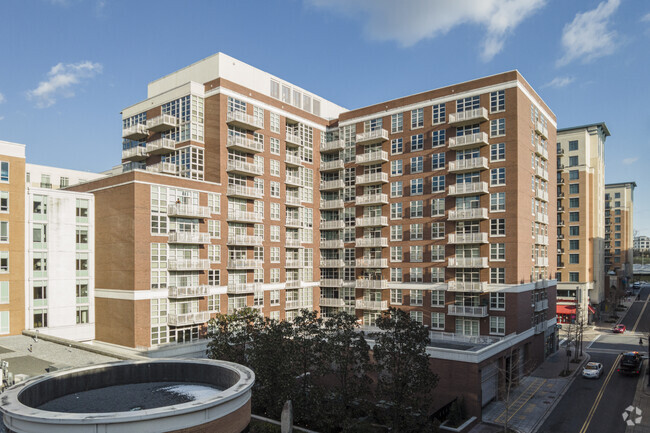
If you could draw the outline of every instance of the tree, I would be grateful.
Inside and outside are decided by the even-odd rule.
[[[247,358],[247,346],[253,341],[256,330],[256,322],[259,318],[259,314],[256,310],[249,308],[244,308],[236,311],[232,314],[228,315],[219,314],[214,318],[209,321],[207,337],[209,340],[207,347],[207,357],[213,359],[218,359],[238,363],[244,365],[248,365]]]
[[[374,334],[375,344],[373,353],[378,373],[377,398],[385,402],[387,418],[386,422],[395,432],[415,432],[426,431],[430,426],[428,422],[428,413],[430,406],[429,395],[438,382],[438,376],[429,369],[429,356],[426,351],[429,340],[428,330],[421,324],[411,319],[409,313],[391,308],[377,319],[377,325],[381,332]]]

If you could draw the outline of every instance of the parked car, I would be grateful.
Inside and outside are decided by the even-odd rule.
[[[641,287],[641,283],[639,281],[635,281],[633,284],[633,286],[635,289],[639,289]]]
[[[625,333],[626,329],[626,326],[623,324],[619,324],[615,326],[612,328],[613,333]]]
[[[624,374],[628,374],[639,375],[640,373],[643,356],[638,352],[628,352],[622,354],[617,371]]]
[[[602,375],[603,369],[603,364],[595,362],[588,362],[583,369],[582,376],[585,378],[594,378],[598,379]]]

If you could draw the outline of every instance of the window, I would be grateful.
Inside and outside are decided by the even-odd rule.
[[[444,250],[445,246],[443,245],[432,245],[431,248],[431,261],[434,262],[444,262],[445,260],[445,252]]]
[[[572,236],[578,236],[580,231],[579,228],[581,227],[576,225],[577,226],[570,226],[569,229],[569,234]]]
[[[433,222],[435,223],[431,223],[431,239],[444,239],[445,235],[445,223],[443,222]]]
[[[432,217],[437,216],[444,216],[445,212],[445,200],[444,198],[441,198],[437,199],[432,199],[431,202],[431,215]]]
[[[439,176],[433,176],[432,179],[432,193],[443,192],[444,192],[445,188],[445,177],[446,176],[443,175]]]
[[[502,192],[498,193],[494,193],[490,194],[490,211],[493,212],[501,211],[505,211],[505,192]]]
[[[9,222],[7,221],[0,221],[0,242],[4,243],[9,242]]]
[[[491,170],[491,186],[498,186],[505,185],[505,168],[497,168]]]
[[[216,269],[212,269],[208,270],[208,285],[213,286],[219,286],[220,284],[220,271]]]
[[[432,170],[444,169],[445,165],[445,153],[436,153],[438,154],[433,154],[431,155],[432,159]]]
[[[423,193],[423,179],[421,178],[417,178],[415,179],[411,179],[410,191],[410,195],[422,195]]]
[[[579,222],[579,212],[570,212],[569,215],[569,221],[572,222]]]
[[[493,113],[503,111],[505,110],[505,93],[504,89],[499,91],[491,92],[490,95],[490,112]]]
[[[403,153],[403,141],[402,137],[397,139],[393,139],[391,142],[391,154],[399,154]]]
[[[270,241],[273,242],[279,242],[280,240],[280,226],[277,226],[274,225],[270,226]]]
[[[401,225],[394,225],[390,227],[390,231],[391,241],[402,241],[403,237],[403,230]]]
[[[445,303],[445,292],[442,290],[434,290],[432,291],[431,292],[431,307],[444,307]]]
[[[490,120],[490,135],[491,137],[495,137],[504,136],[506,132],[505,127],[505,118],[500,119]]]
[[[220,194],[208,193],[208,206],[210,209],[211,213],[219,214],[221,209],[220,202],[221,195]]]
[[[579,282],[579,272],[569,272],[569,282]]]
[[[416,268],[410,268],[409,278],[410,276],[410,282],[422,283],[423,281],[423,269],[418,267]],[[421,300],[419,305],[422,305]],[[410,291],[413,292],[413,290]]]
[[[391,133],[398,133],[403,131],[403,113],[396,113],[398,114],[393,114],[391,117]]]
[[[445,111],[446,111],[444,102],[443,104],[437,104],[432,106],[432,122],[433,124],[437,124],[444,123],[445,121]]]
[[[423,260],[423,247],[420,245],[411,245],[410,247],[409,256],[410,262],[422,262]]]
[[[9,302],[9,281],[4,281],[0,282],[0,304],[8,304]]]
[[[280,133],[280,117],[278,114],[270,112],[270,131],[276,133]]]
[[[9,162],[1,161],[0,162],[0,182],[9,182]]]
[[[493,261],[501,261],[505,260],[505,244],[503,243],[493,243],[495,244],[490,244],[490,260]]]
[[[273,263],[280,263],[280,248],[278,247],[271,247],[270,250],[270,262]]]
[[[431,282],[434,283],[444,283],[445,281],[445,268],[441,268],[433,267],[435,268],[431,268]],[[441,292],[442,294],[443,304],[444,302],[444,291],[433,291],[436,292]]]
[[[423,127],[423,108],[421,108],[417,109],[411,110],[411,129],[415,129],[418,128]]]
[[[446,135],[446,130],[439,130],[437,131],[433,131],[432,134],[432,146],[433,148],[443,146],[445,145]]]
[[[59,187],[61,188],[65,188],[69,186],[69,178],[67,177],[62,177],[64,176],[60,177],[60,183]]]
[[[415,135],[411,136],[411,149],[410,147],[411,152],[419,151],[424,149],[424,145],[423,134],[417,134],[419,135]]]
[[[391,182],[391,197],[401,197],[403,194],[403,186],[402,181],[397,181],[395,182]]]
[[[83,307],[76,307],[76,323],[78,324],[82,324],[89,323],[89,307],[85,306]]]
[[[401,305],[403,301],[402,290],[400,289],[391,289],[390,292],[390,303],[394,305]]]
[[[273,268],[271,269],[270,270],[270,283],[279,283],[280,281],[280,269],[278,268]]]
[[[415,200],[410,202],[410,217],[413,218],[422,218],[423,216],[423,201],[421,200]]]
[[[493,284],[505,284],[505,268],[490,268],[490,283]]]
[[[390,249],[390,254],[391,262],[402,262],[403,258],[403,251],[401,246],[391,246]]]
[[[423,290],[414,289],[410,289],[410,305],[413,306],[422,306],[423,302]],[[418,269],[416,268],[411,268],[414,269]]]
[[[410,311],[410,319],[421,324],[423,324],[423,312],[421,311]]]
[[[88,303],[88,281],[86,280],[78,280],[76,283],[76,303],[80,304],[83,303]]]
[[[208,232],[212,238],[220,238],[220,221],[216,220],[208,220]]]
[[[395,176],[402,175],[403,173],[403,167],[402,160],[395,160],[391,161],[391,176]]]
[[[403,277],[401,268],[390,268],[390,278],[391,282],[402,282]]]
[[[76,199],[76,222],[81,223],[88,223],[89,211],[89,201],[85,199]],[[44,209],[42,213],[45,214],[47,213],[45,208],[46,202],[46,197],[42,196]],[[34,204],[34,213],[36,213],[36,196],[34,196],[35,203]]]
[[[579,250],[579,240],[573,240],[573,239],[569,241],[569,250]]]
[[[413,174],[414,173],[421,173],[423,170],[423,157],[421,156],[417,156],[419,157],[415,157],[411,158],[410,172]]]
[[[8,334],[10,331],[10,325],[9,321],[10,317],[10,312],[8,311],[4,311],[0,312],[0,334]]]
[[[574,151],[578,150],[578,141],[576,140],[572,140],[568,142],[569,150],[570,151]]]
[[[578,180],[579,178],[579,171],[577,170],[572,170],[570,171],[569,172],[569,180]]]
[[[498,218],[496,219],[491,219],[490,226],[490,235],[493,236],[505,236],[505,218]]]
[[[505,317],[499,316],[490,316],[490,334],[503,335],[505,335]]]
[[[445,327],[445,317],[444,313],[432,312],[431,315],[431,328],[434,329],[444,329]]]
[[[570,156],[569,159],[569,166],[572,167],[577,166],[578,164],[578,156]]]
[[[273,220],[280,220],[280,204],[278,203],[273,203],[273,201],[270,205],[270,219]]]
[[[569,263],[572,264],[579,264],[579,254],[569,254]]]
[[[490,147],[490,161],[504,161],[505,159],[505,143],[498,143],[496,144],[492,144]]]
[[[401,219],[402,217],[402,203],[400,202],[398,203],[391,203],[391,219]]]
[[[9,192],[5,191],[0,191],[0,212],[8,212],[9,210]]]
[[[572,208],[578,208],[579,206],[579,198],[577,197],[573,198],[570,198],[569,201],[569,207]]]
[[[36,309],[38,310],[34,310],[33,320],[34,324],[34,328],[38,328],[47,327],[47,310],[45,309]]]
[[[272,159],[270,161],[270,175],[273,176],[280,176],[280,161]]]
[[[457,111],[462,112],[480,108],[480,98],[477,94],[476,96],[468,97],[463,99],[459,99],[456,101]]]
[[[506,303],[505,293],[493,292],[491,293],[490,294],[490,309],[497,310],[505,310],[505,301]]]
[[[270,150],[271,154],[279,155],[280,153],[280,141],[278,138],[270,137]]]
[[[410,239],[413,240],[422,240],[423,238],[423,231],[422,229],[423,225],[421,224],[411,224],[410,227]]]
[[[275,198],[279,198],[280,196],[280,184],[279,182],[271,181],[270,184],[270,193],[271,197]]]
[[[77,228],[76,231],[76,249],[79,250],[84,250],[88,249],[88,229],[84,228]]]
[[[76,253],[76,276],[88,276],[88,268],[89,264],[88,253]],[[44,265],[46,271],[46,261]]]

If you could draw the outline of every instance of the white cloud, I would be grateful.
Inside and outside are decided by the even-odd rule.
[[[0,121],[4,120],[5,117],[4,116],[0,116]]]
[[[547,83],[542,86],[544,88],[548,87],[561,88],[566,86],[570,84],[574,81],[574,77],[555,77],[554,79]]]
[[[310,4],[357,17],[364,17],[365,22],[364,29],[368,37],[375,40],[394,40],[406,48],[424,39],[431,39],[449,32],[452,28],[465,24],[473,24],[483,26],[487,32],[482,39],[482,59],[489,61],[502,50],[506,37],[525,19],[532,15],[545,4],[546,0],[404,0],[398,2],[393,0],[304,0]]]
[[[69,97],[74,96],[74,85],[78,84],[84,79],[88,79],[102,72],[102,64],[84,61],[73,64],[66,64],[60,63],[51,68],[48,74],[48,80],[40,82],[36,89],[32,90],[27,93],[28,99],[32,100],[36,100],[36,105],[40,108],[48,107],[54,104],[58,96]]]
[[[0,94],[0,104],[6,101],[6,100],[5,96],[1,93]]]
[[[589,62],[599,57],[605,56],[613,53],[618,44],[618,35],[616,31],[608,29],[609,20],[620,4],[620,0],[608,0],[601,3],[593,10],[576,14],[572,22],[565,25],[561,41],[565,52],[564,56],[557,61],[558,66],[563,66],[579,58],[584,63]]]
[[[627,165],[633,164],[635,162],[640,158],[636,157],[629,157],[631,158],[627,158],[623,159],[623,163]]]
[[[642,17],[641,20],[643,22],[650,22],[650,13],[648,13]]]

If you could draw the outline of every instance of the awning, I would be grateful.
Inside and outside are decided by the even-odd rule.
[[[576,308],[575,306],[561,305],[556,305],[556,314],[565,314],[567,315],[576,314]]]
[[[596,313],[596,310],[590,305],[589,304],[588,308],[591,313],[594,314]]]

